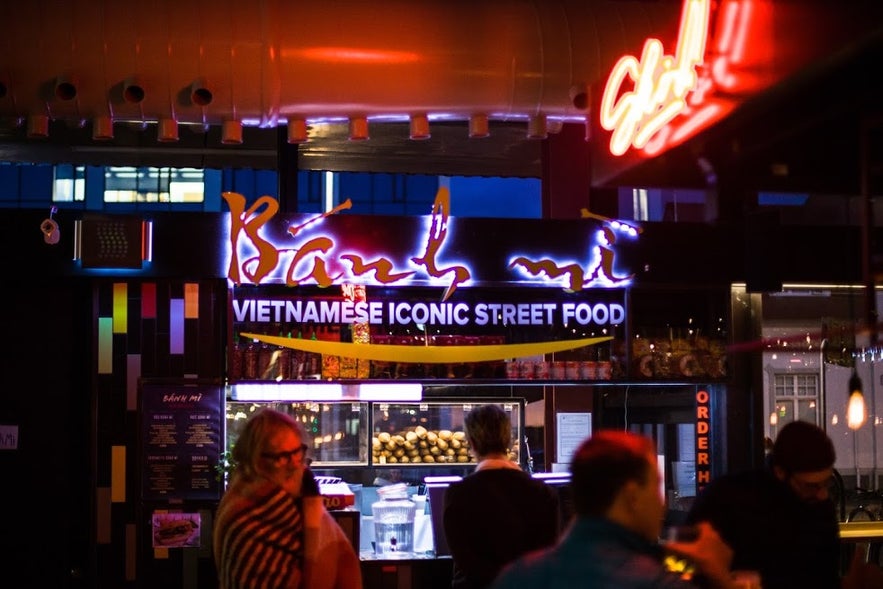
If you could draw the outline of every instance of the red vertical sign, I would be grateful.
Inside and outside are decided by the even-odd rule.
[[[710,396],[708,392],[704,390],[699,390],[696,395],[696,459],[695,464],[697,492],[701,491],[710,481],[710,448],[709,444],[710,436],[710,416],[709,412],[710,402]]]

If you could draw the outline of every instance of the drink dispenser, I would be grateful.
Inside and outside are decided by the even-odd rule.
[[[414,532],[416,509],[416,504],[408,498],[407,485],[403,483],[383,486],[378,489],[379,501],[372,504],[372,508],[375,530],[375,554],[387,558],[392,558],[408,556],[413,552]]]

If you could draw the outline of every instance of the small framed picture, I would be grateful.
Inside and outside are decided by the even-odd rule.
[[[201,517],[199,513],[154,513],[152,516],[153,548],[199,547],[201,536],[200,532],[201,524]]]

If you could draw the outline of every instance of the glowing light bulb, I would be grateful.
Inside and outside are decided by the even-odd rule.
[[[847,408],[847,424],[850,429],[855,430],[859,429],[866,422],[866,412],[863,394],[858,390],[853,390],[850,395]]]

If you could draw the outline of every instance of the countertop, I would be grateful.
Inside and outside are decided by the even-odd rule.
[[[840,522],[839,525],[841,541],[854,542],[883,541],[883,521],[863,521],[861,522]]]

